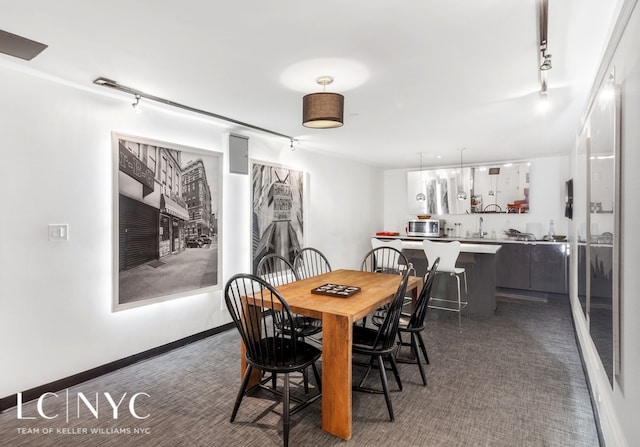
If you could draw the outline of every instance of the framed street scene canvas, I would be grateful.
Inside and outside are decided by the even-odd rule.
[[[252,236],[251,255],[254,273],[260,260],[265,254],[275,253],[281,255],[291,262],[304,243],[304,221],[303,216],[304,172],[284,167],[253,161],[251,165],[251,195],[252,211],[251,232]]]
[[[127,135],[112,133],[114,165],[114,277],[113,310],[120,310],[199,293],[220,286],[221,251],[219,233],[221,202],[221,153]]]

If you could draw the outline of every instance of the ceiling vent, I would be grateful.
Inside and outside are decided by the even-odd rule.
[[[0,30],[0,52],[5,54],[26,60],[31,60],[45,49],[47,48],[47,45],[4,31],[5,30]]]

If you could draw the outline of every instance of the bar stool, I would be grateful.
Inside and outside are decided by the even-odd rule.
[[[423,248],[428,262],[437,258],[441,258],[436,273],[439,274],[446,274],[450,277],[455,277],[457,285],[457,299],[451,299],[451,297],[432,297],[430,298],[428,307],[441,310],[457,312],[459,327],[461,330],[461,312],[468,303],[468,301],[462,299],[460,283],[460,276],[462,275],[464,279],[465,291],[465,296],[468,300],[468,286],[465,268],[457,267],[455,265],[460,252],[461,245],[459,241],[445,242],[436,242],[428,240],[423,240]]]
[[[371,244],[373,249],[380,247],[389,247],[397,249],[398,251],[402,251],[403,247],[402,244],[402,240],[398,239],[380,239],[375,237],[371,239]]]

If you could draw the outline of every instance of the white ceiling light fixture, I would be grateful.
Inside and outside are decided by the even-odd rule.
[[[604,85],[599,95],[599,99],[605,103],[612,102],[615,97],[616,90],[615,87],[615,77],[614,72],[610,73],[607,81]]]
[[[548,94],[547,90],[546,83],[543,83],[543,86],[539,96],[538,105],[538,110],[539,112],[544,114],[548,111],[550,107]]]
[[[324,91],[305,95],[303,98],[303,119],[302,123],[305,127],[321,129],[331,128],[335,128],[343,126],[344,105],[344,96],[337,93],[326,92],[326,86],[332,83],[334,79],[330,76],[321,76],[315,81],[322,86]]]
[[[344,58],[314,58],[295,63],[287,67],[281,72],[280,81],[286,88],[305,94],[313,90],[317,85],[316,79],[320,76],[330,73],[335,81],[334,85],[336,90],[342,93],[355,89],[365,84],[370,77],[369,69],[362,63],[352,59]]]

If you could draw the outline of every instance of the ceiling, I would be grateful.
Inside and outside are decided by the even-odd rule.
[[[80,0],[0,0],[0,29],[47,44],[48,48],[30,62],[0,54],[0,66],[21,69],[102,94],[106,89],[91,82],[102,75],[134,89],[294,137],[297,150],[326,152],[386,168],[416,168],[422,152],[425,167],[459,163],[459,148],[465,147],[464,163],[513,160],[570,153],[577,129],[618,1],[578,0],[549,0],[548,50],[553,56],[553,67],[548,73],[550,110],[541,114],[537,108],[540,93],[537,9],[536,0],[329,0],[319,3],[297,0],[240,0],[221,2],[206,0],[112,0],[103,3]],[[327,74],[336,79],[326,90],[345,94],[345,126],[335,129],[308,129],[301,125],[303,94],[322,90],[314,79]],[[123,98],[123,110],[130,111],[131,96],[118,92],[107,93]],[[251,133],[221,122],[235,132]],[[283,150],[288,150],[289,142],[283,139]]]

